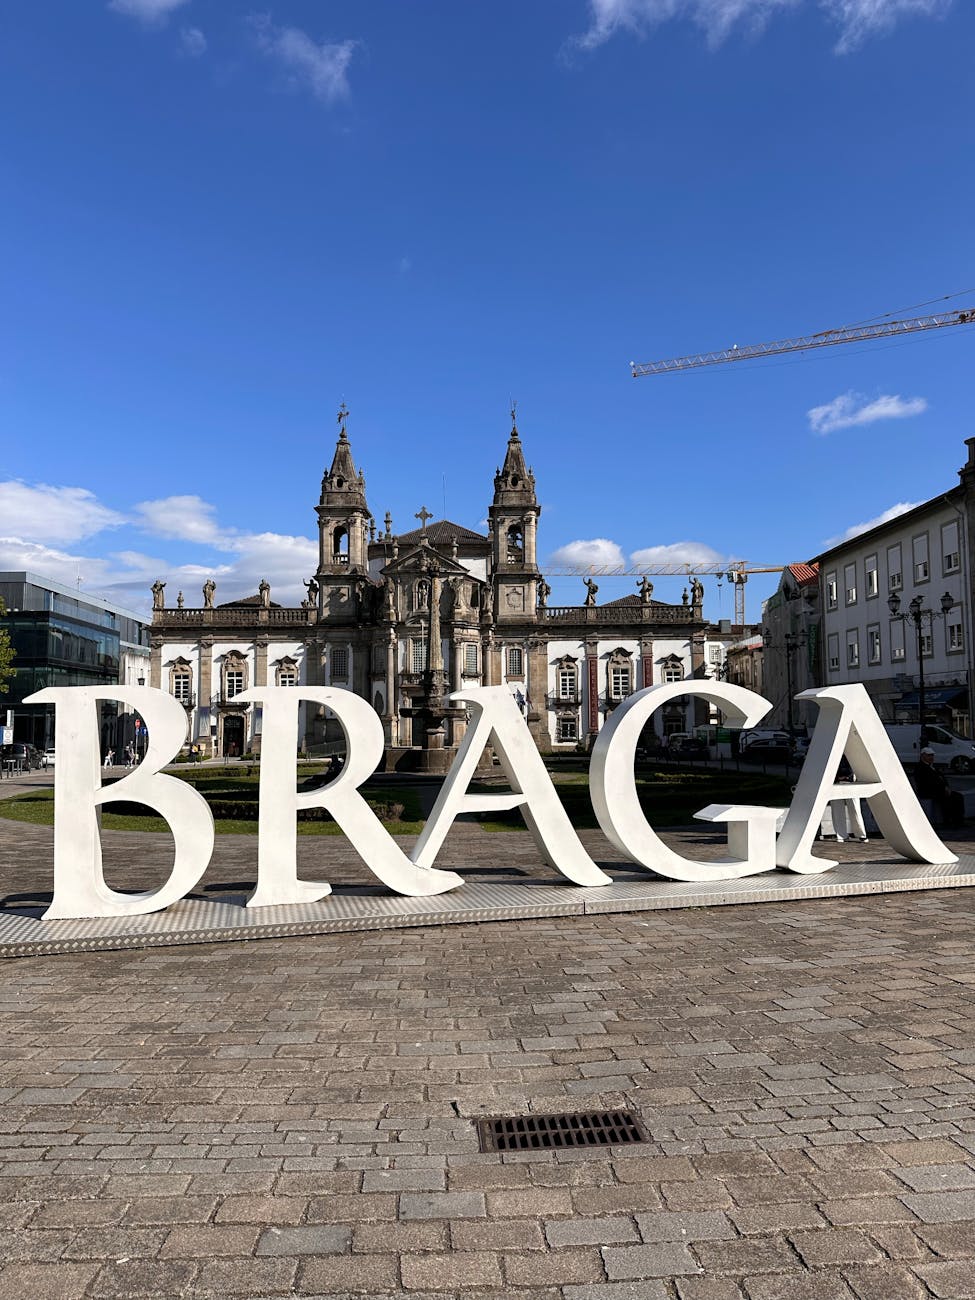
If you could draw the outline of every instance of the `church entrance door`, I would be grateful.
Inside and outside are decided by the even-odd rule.
[[[245,731],[243,715],[237,714],[225,716],[223,726],[223,753],[225,757],[241,757],[244,751],[244,737]]]

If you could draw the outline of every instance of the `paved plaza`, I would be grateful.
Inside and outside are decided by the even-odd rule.
[[[878,1300],[975,1298],[975,890],[949,890],[737,907],[545,919],[5,960],[0,988],[0,1297],[232,1296],[543,1297],[557,1300]],[[642,1114],[651,1143],[598,1151],[480,1155],[472,1119],[480,1115],[624,1106]],[[539,878],[544,872],[527,834],[453,831],[442,862],[482,880]],[[50,830],[0,821],[3,895],[49,887]],[[149,885],[163,873],[168,837],[105,833],[106,861],[112,884]],[[255,839],[221,836],[206,884],[227,890],[253,879]],[[305,875],[318,863],[332,882],[363,878],[345,841],[330,837],[299,841]],[[709,852],[718,839],[697,830],[669,837],[689,852]],[[829,846],[848,862],[879,846]]]

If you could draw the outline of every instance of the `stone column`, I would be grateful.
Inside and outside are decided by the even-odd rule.
[[[210,635],[198,639],[199,680],[198,715],[201,730],[197,734],[196,738],[202,742],[206,753],[210,754],[212,707],[211,699],[212,693],[213,639]]]
[[[654,684],[653,679],[653,640],[649,638],[641,638],[640,648],[642,672],[641,687],[645,688]]]
[[[588,736],[588,746],[590,749],[596,738],[599,728],[599,718],[598,701],[599,693],[598,670],[598,642],[594,639],[586,639],[585,646],[585,676],[584,685],[586,704],[586,714],[585,723]]]
[[[691,634],[691,661],[692,677],[696,680],[705,677],[705,638],[702,630]],[[709,719],[709,703],[699,697],[693,697],[693,726],[707,726]]]
[[[552,747],[551,736],[548,724],[547,696],[548,692],[548,655],[547,642],[539,638],[531,638],[528,648],[526,682],[526,695],[531,699],[531,706],[528,713],[529,728],[540,752],[550,752]]]
[[[266,686],[268,682],[268,641],[264,639],[254,641],[255,653],[255,668],[254,687]]]
[[[161,669],[162,639],[155,635],[151,635],[150,644],[150,662],[149,685],[156,689],[161,689]]]

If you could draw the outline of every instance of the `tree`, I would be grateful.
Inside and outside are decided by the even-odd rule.
[[[0,627],[0,694],[5,693],[8,681],[14,674],[13,662],[16,652],[12,646],[9,632],[4,628]],[[4,617],[7,612],[4,601],[0,597],[0,618]]]

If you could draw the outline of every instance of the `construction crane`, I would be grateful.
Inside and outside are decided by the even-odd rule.
[[[740,626],[745,623],[745,585],[750,574],[781,573],[785,566],[754,566],[745,561],[730,561],[719,568],[683,563],[659,564],[647,566],[629,567],[622,565],[574,565],[552,568],[546,567],[546,576],[664,576],[711,577],[727,580],[733,588],[735,603],[734,623]]]
[[[742,346],[734,345],[730,348],[640,364],[630,362],[632,377],[648,376],[821,348],[847,343],[883,339],[953,326],[975,324],[975,308],[928,315],[862,324],[759,344]]]

